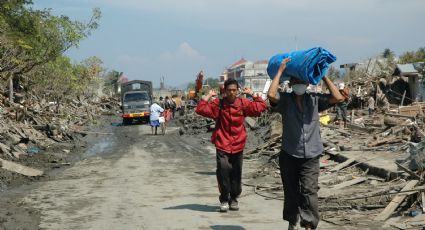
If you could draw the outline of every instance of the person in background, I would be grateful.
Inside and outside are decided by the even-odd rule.
[[[212,134],[211,140],[216,148],[216,158],[217,168],[216,173],[220,195],[219,197],[220,205],[220,212],[226,212],[229,210],[239,210],[238,198],[242,191],[241,181],[243,153],[247,137],[246,130],[244,124],[245,117],[250,116],[259,116],[266,108],[266,104],[261,97],[255,96],[252,101],[238,96],[239,92],[239,86],[237,81],[233,79],[225,80],[224,86],[225,92],[225,97],[221,99],[218,98],[212,99],[218,95],[214,90],[210,90],[208,94],[201,99],[196,108],[196,113],[205,117],[214,119],[216,123],[216,127]],[[245,88],[243,93],[250,95],[254,94],[251,89]]]
[[[174,118],[174,115],[173,110],[175,110],[175,104],[173,100],[167,96],[166,95],[164,102],[164,108],[167,112],[166,111],[167,115],[167,116],[164,115],[166,120],[168,121],[169,120],[172,118]]]
[[[186,107],[186,99],[183,95],[183,97],[181,97],[180,110],[180,114],[178,115],[183,116],[185,115]]]
[[[277,93],[281,76],[285,70],[286,65],[291,59],[284,59],[281,64],[277,73],[272,82],[267,95],[274,110],[282,114],[283,129],[282,138],[282,148],[279,158],[280,171],[284,190],[284,200],[283,219],[289,222],[289,230],[295,229],[299,219],[301,219],[300,225],[308,230],[317,228],[319,222],[318,199],[318,191],[319,189],[318,180],[320,169],[319,158],[323,151],[323,146],[320,135],[319,112],[326,110],[332,105],[341,102],[345,99],[341,94],[337,87],[325,76],[323,80],[331,94],[311,93],[306,93],[308,83],[291,77],[289,85],[292,89],[292,93],[284,92]]]
[[[347,126],[348,119],[347,115],[347,111],[348,103],[350,99],[350,93],[348,89],[349,88],[346,88],[344,83],[339,83],[338,86],[339,92],[344,98],[344,100],[336,105],[336,120],[339,124],[341,121],[341,119],[344,123],[344,128],[348,127]]]
[[[163,97],[161,95],[159,98],[159,103],[158,103],[164,110],[165,108],[165,101]]]
[[[150,107],[150,124],[152,132],[152,134],[157,135],[157,130],[160,125],[159,118],[160,114],[165,111],[164,110],[158,103],[158,102],[154,101]]]

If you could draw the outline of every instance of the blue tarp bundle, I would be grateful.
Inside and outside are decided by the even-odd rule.
[[[282,78],[294,77],[314,85],[317,85],[324,76],[330,64],[336,61],[336,57],[328,51],[320,47],[316,47],[306,50],[297,51],[289,53],[278,54],[270,58],[267,69],[268,75],[273,79],[275,76],[283,59],[290,57],[291,61],[287,65],[285,70],[282,75]]]

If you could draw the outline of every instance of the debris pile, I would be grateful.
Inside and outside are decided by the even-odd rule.
[[[53,156],[48,156],[42,153],[56,145],[63,145],[72,143],[82,136],[88,133],[82,129],[88,125],[96,123],[99,116],[112,113],[115,114],[119,106],[118,100],[110,98],[102,98],[96,101],[80,100],[71,100],[59,105],[31,95],[25,100],[17,94],[14,102],[10,102],[4,95],[0,93],[0,168],[16,173],[27,176],[41,176],[43,172],[32,167],[37,167],[44,168],[44,163],[59,163],[57,159]],[[60,151],[69,152],[72,145],[68,145],[67,149],[63,149]],[[5,176],[0,180],[10,182]],[[2,171],[2,176],[5,172],[6,171]]]
[[[397,112],[365,116],[363,111],[357,111],[355,120],[345,129],[332,124],[322,125],[322,139],[326,150],[320,159],[321,173],[319,179],[320,187],[319,196],[322,219],[336,225],[359,224],[368,224],[384,220],[386,225],[403,229],[414,228],[425,224],[425,198],[424,194],[425,160],[425,137],[423,133],[424,126],[420,112],[414,116],[407,115],[402,112]],[[245,158],[251,160],[258,160],[264,163],[253,173],[251,182],[245,184],[253,187],[255,193],[268,198],[283,200],[282,184],[280,179],[279,156],[281,145],[281,136],[264,135],[268,138],[261,144],[245,152]],[[270,126],[268,133],[272,133],[276,126]],[[270,123],[280,119],[276,117]]]
[[[197,134],[209,132],[215,128],[215,121],[211,119],[205,118],[197,114],[196,114],[193,110],[188,112],[184,115],[179,117],[178,121],[180,122],[181,126],[179,130],[180,135],[197,135]]]

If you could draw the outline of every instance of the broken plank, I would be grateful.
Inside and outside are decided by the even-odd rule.
[[[339,164],[335,167],[330,170],[332,172],[338,171],[350,165],[351,164],[356,161],[354,158],[350,158],[345,161]]]
[[[359,177],[348,181],[342,182],[344,183],[337,184],[333,186],[333,189],[340,189],[356,184],[366,181],[368,179],[365,177]]]
[[[43,171],[35,169],[25,166],[19,164],[6,160],[0,158],[1,166],[3,169],[21,174],[27,176],[41,176],[43,173]]]
[[[248,155],[260,150],[263,150],[268,147],[273,143],[278,141],[281,137],[281,135],[273,138],[272,138],[263,144],[264,145],[258,146],[258,147],[251,150],[246,151],[245,155]]]
[[[409,118],[414,120],[416,118],[414,116],[410,116],[398,114],[390,113],[385,113],[385,115],[397,117]]]
[[[406,172],[413,177],[414,177],[419,180],[423,179],[422,178],[414,172],[400,164],[396,162],[394,162],[396,165]]]
[[[347,124],[348,128],[349,128],[356,131],[360,131],[364,133],[371,133],[375,130],[372,128],[362,127],[362,126],[354,124]]]
[[[374,220],[377,221],[384,221],[389,218],[392,214],[404,200],[408,195],[406,194],[402,194],[400,195],[396,195],[382,212],[376,216]],[[418,183],[420,181],[416,180],[412,180],[407,183],[407,185],[400,191],[410,190],[415,187]]]

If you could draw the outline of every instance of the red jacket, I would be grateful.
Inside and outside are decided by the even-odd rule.
[[[266,104],[261,97],[255,97],[253,101],[243,98],[237,98],[233,104],[229,104],[227,100],[223,98],[221,110],[220,108],[220,100],[216,99],[210,102],[203,100],[200,101],[195,112],[205,117],[214,119],[216,122],[216,128],[212,134],[211,140],[216,148],[227,153],[232,154],[242,152],[245,146],[247,136],[244,124],[244,118],[247,116],[259,116],[266,108]]]

